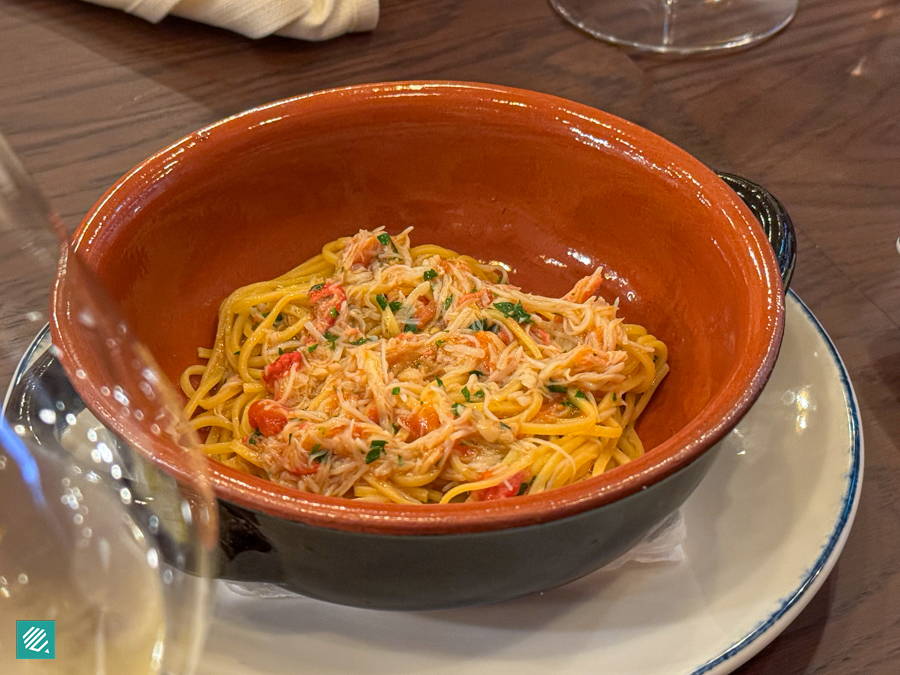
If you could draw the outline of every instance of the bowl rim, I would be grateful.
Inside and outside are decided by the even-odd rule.
[[[743,226],[765,290],[760,302],[770,319],[763,328],[759,362],[742,367],[686,426],[636,460],[595,477],[545,492],[506,500],[442,505],[381,504],[311,494],[246,474],[209,459],[209,475],[217,498],[268,516],[340,530],[391,535],[435,535],[479,532],[543,523],[597,508],[635,493],[671,475],[703,454],[731,430],[759,396],[774,366],[781,343],[785,320],[784,293],[775,253],[751,211],[714,172],[684,150],[647,129],[598,109],[548,94],[498,85],[446,80],[415,80],[354,85],[312,92],[261,105],[214,122],[186,136],[141,162],[109,188],[83,219],[73,238],[73,250],[92,266],[92,241],[115,209],[118,195],[149,188],[158,174],[155,170],[202,139],[225,138],[244,127],[273,119],[273,112],[288,117],[347,98],[351,104],[376,103],[382,98],[441,99],[480,105],[514,102],[544,116],[551,114],[579,120],[588,127],[632,141],[642,155],[666,152],[678,160],[665,162],[679,176],[689,178],[737,224]],[[74,377],[86,364],[70,331],[73,324],[67,312],[65,274],[62,266],[51,291],[50,328],[63,366],[90,410],[126,441],[138,447],[176,477],[183,471],[180,463],[165,458],[173,451],[160,439],[149,439],[132,420],[121,420],[88,379]]]

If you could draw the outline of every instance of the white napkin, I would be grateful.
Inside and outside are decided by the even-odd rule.
[[[627,552],[601,569],[600,571],[612,571],[629,562],[646,563],[680,562],[686,559],[683,545],[687,537],[687,528],[680,509],[668,517],[645,537],[643,541]]]
[[[224,28],[252,38],[260,38],[272,34],[307,40],[326,40],[345,33],[374,30],[379,16],[379,0],[87,0],[92,3],[120,9],[154,23],[171,14]]]

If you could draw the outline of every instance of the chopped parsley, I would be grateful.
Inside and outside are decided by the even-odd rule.
[[[232,353],[236,356],[239,356],[241,353],[241,351],[239,350]]]
[[[483,399],[485,395],[483,390],[479,390],[474,393],[474,397]]]
[[[440,387],[444,387],[444,385],[441,379],[441,378],[436,376],[435,379],[435,380]]]
[[[340,315],[336,307],[332,307],[329,309],[329,313],[332,318],[336,318]]]
[[[497,325],[490,323],[488,319],[482,317],[472,322],[468,327],[468,329],[474,332],[483,331],[488,331],[496,333],[499,333],[500,329]]]
[[[614,392],[613,391],[612,397],[612,401],[616,401],[617,399],[617,394]]]
[[[477,375],[475,376],[480,377],[484,376],[484,373],[478,370],[472,370],[467,374],[472,375]]]
[[[467,402],[470,402],[471,400],[470,392],[466,386],[464,386],[461,390],[461,392],[464,398]]]
[[[376,297],[376,301],[379,306],[382,310],[386,309],[388,305],[387,297],[383,294],[377,294]]]
[[[398,301],[393,301],[389,303],[389,306],[392,312],[396,312],[401,309],[403,305],[402,302]]]
[[[494,303],[495,308],[507,317],[514,319],[518,324],[524,324],[532,322],[531,315],[524,308],[521,302],[514,303],[506,301]]]
[[[435,342],[435,346],[439,348],[444,342],[444,340],[440,339]]]
[[[392,423],[392,427],[395,435],[396,434],[398,433],[400,429],[399,425],[395,423]],[[398,459],[402,464],[402,458],[397,457],[399,458]]]
[[[255,445],[256,443],[256,439],[252,436],[248,438],[248,443],[251,445]]]
[[[317,463],[322,463],[327,457],[330,451],[326,448],[322,448],[321,444],[315,444],[309,453],[309,459]]]
[[[401,387],[397,386],[392,389],[392,394],[395,395],[399,395],[400,393],[400,388]]]
[[[418,327],[413,323],[404,323],[403,327],[402,332],[407,333],[416,333],[420,332]]]
[[[512,428],[502,422],[500,422],[500,427],[505,429],[509,430]]]
[[[451,407],[454,417],[457,418],[459,417],[461,413],[460,414],[459,408],[462,407],[460,403],[454,403]]]
[[[364,337],[349,343],[353,346],[358,346],[366,343],[372,341],[374,341],[378,338],[371,337]]]
[[[424,272],[423,276],[423,280],[427,281],[432,279],[438,276],[438,272],[432,269],[429,269]]]
[[[330,349],[335,349],[335,344],[338,339],[338,336],[332,334],[328,331],[323,332],[323,336],[329,343]]]
[[[449,308],[452,303],[454,298],[453,294],[451,294],[445,299],[444,304],[444,309],[445,311]]]
[[[567,393],[568,390],[566,386],[550,383],[547,385],[547,389],[551,392],[558,393]]]
[[[527,491],[529,487],[529,484],[523,481],[520,485],[516,496],[520,496],[524,495]]]
[[[373,462],[381,456],[385,452],[385,448],[387,441],[383,440],[373,440],[370,444],[370,449],[365,458],[365,463],[368,464]]]
[[[398,254],[398,249],[391,238],[389,234],[383,233],[379,235],[378,234],[377,239],[382,245],[386,246],[390,245],[394,252]]]
[[[312,353],[317,349],[318,345],[319,344],[314,344],[310,346],[309,346],[307,351],[311,354]]]
[[[278,349],[278,355],[280,356],[284,354],[283,350],[280,346]]]
[[[320,283],[311,287],[309,290],[310,293],[318,291],[323,289],[324,287],[324,283]]]
[[[587,397],[584,393],[584,392],[580,390],[576,390],[576,392],[574,395],[575,398],[587,399]]]

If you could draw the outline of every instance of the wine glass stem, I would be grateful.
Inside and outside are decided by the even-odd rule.
[[[666,46],[673,44],[672,27],[674,17],[676,0],[663,0],[664,6],[663,33],[662,44]]]

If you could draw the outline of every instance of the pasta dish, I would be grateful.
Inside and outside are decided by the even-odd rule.
[[[623,323],[614,305],[595,295],[604,279],[599,268],[560,299],[530,294],[511,284],[505,266],[485,263],[434,245],[411,246],[408,230],[392,236],[380,228],[328,243],[320,254],[279,278],[236,289],[220,306],[214,346],[197,350],[204,364],[187,367],[181,378],[188,417],[203,436],[205,453],[227,466],[312,493],[405,504],[486,500],[538,493],[599,474],[631,461],[645,452],[634,425],[668,370],[666,346],[640,326]]]

